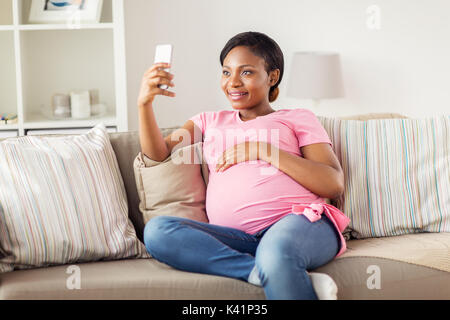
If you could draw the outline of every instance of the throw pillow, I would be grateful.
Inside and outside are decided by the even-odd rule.
[[[0,272],[62,264],[129,258],[149,258],[144,245],[138,240],[128,214],[127,200],[124,185],[106,128],[102,123],[85,134],[53,137],[28,136],[3,140],[0,145],[0,251],[4,253],[0,260]]]
[[[139,207],[146,223],[152,218],[159,215],[183,217],[202,222],[209,222],[205,211],[206,185],[203,175],[207,174],[203,165],[202,149],[203,143],[199,142],[182,148],[175,151],[166,159],[162,162],[155,161],[140,152],[134,162],[134,169],[137,189],[140,201]]]
[[[349,226],[353,231],[352,235],[358,239],[374,237],[392,236],[420,232],[450,232],[450,213],[447,209],[450,205],[450,163],[449,156],[450,134],[450,120],[448,116],[437,116],[424,119],[378,119],[363,121],[321,117],[319,119],[332,140],[335,152],[342,166],[345,176],[345,191],[342,197],[336,200],[336,206],[351,219]]]

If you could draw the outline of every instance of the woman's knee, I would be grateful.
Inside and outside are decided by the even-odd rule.
[[[268,241],[261,241],[257,249],[255,258],[262,260],[262,262],[267,260],[266,264],[272,264],[275,262],[279,263],[299,258],[299,254],[298,249],[295,245],[295,243],[289,235],[280,234],[270,238]]]
[[[269,272],[269,271],[286,270],[290,268],[294,268],[298,270],[310,270],[323,265],[333,259],[337,249],[337,243],[334,233],[333,226],[329,226],[324,219],[312,223],[305,220],[304,216],[289,216],[281,223],[268,230],[259,243],[256,253],[256,263]]]
[[[305,269],[306,271],[306,262],[295,247],[292,240],[288,237],[280,235],[280,237],[272,238],[273,241],[260,242],[255,255],[255,263],[259,272],[259,276],[262,283],[266,282],[268,278],[277,278],[282,274],[288,274],[293,267],[298,270]]]
[[[168,216],[158,216],[151,219],[147,222],[145,226],[143,235],[144,241],[147,251],[153,255],[155,250],[157,250],[163,245],[167,243],[168,228],[175,222],[174,217]]]

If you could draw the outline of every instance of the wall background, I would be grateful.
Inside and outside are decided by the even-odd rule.
[[[280,87],[280,95],[272,105],[273,109],[288,108],[308,108],[317,115],[342,116],[372,112],[394,112],[417,118],[450,113],[450,0],[281,0],[277,1],[269,0],[133,0],[125,2],[125,20],[129,121],[129,130],[138,130],[138,114],[136,104],[142,74],[153,64],[155,44],[170,43],[174,45],[173,68],[176,98],[157,96],[154,102],[155,114],[159,127],[183,125],[189,117],[204,111],[232,110],[220,87],[221,69],[219,59],[220,51],[228,40],[237,33],[245,31],[259,31],[267,34],[277,42],[283,51],[285,60],[285,74]],[[339,99],[322,101],[317,108],[312,108],[312,101],[295,99],[285,96],[292,56],[294,51],[334,51],[340,53],[346,97]],[[380,8],[380,30],[374,30],[367,27],[366,23],[370,16],[366,9],[373,4]]]

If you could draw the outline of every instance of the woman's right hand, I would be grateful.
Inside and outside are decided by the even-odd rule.
[[[164,84],[168,85],[170,87],[175,87],[174,83],[172,82],[174,75],[170,73],[162,70],[171,66],[167,63],[155,63],[151,68],[147,70],[142,79],[141,84],[140,90],[138,98],[138,107],[144,107],[148,105],[151,105],[156,95],[163,95],[171,97],[175,97],[175,93],[158,87],[159,85]]]

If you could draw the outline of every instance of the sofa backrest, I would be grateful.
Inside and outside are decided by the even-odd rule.
[[[129,132],[109,133],[110,140],[118,161],[119,166],[125,186],[127,196],[129,212],[129,216],[136,230],[137,237],[143,242],[143,231],[145,226],[142,214],[139,209],[139,200],[134,173],[133,163],[140,150],[140,143],[138,131],[131,131]],[[163,137],[165,137],[180,127],[173,127],[169,128],[162,128],[161,130]]]
[[[144,224],[143,217],[139,209],[139,201],[134,174],[133,163],[135,158],[140,151],[139,131],[131,131],[129,132],[109,133],[111,143],[117,158],[119,166],[123,179],[126,191],[129,211],[129,216],[136,230],[137,237],[143,242],[143,231],[145,226]],[[364,120],[390,118],[408,118],[400,114],[392,113],[370,113],[368,114],[364,114],[346,117],[338,117],[341,119],[352,120]],[[165,137],[181,126],[175,126],[177,127],[161,128],[162,135]]]
[[[139,135],[137,131],[136,132],[116,133],[110,133],[110,139],[118,160],[119,165],[125,185],[128,199],[129,209],[129,215],[131,220],[135,227],[138,238],[142,241],[143,230],[145,226],[139,208],[139,198],[137,192],[133,168],[133,162],[140,150]],[[367,113],[369,114],[364,114],[338,118],[346,120],[364,120],[390,118],[406,118],[408,117],[395,113]],[[181,126],[176,126],[178,127],[161,128],[162,135],[165,137]],[[330,204],[334,204],[332,200]]]

